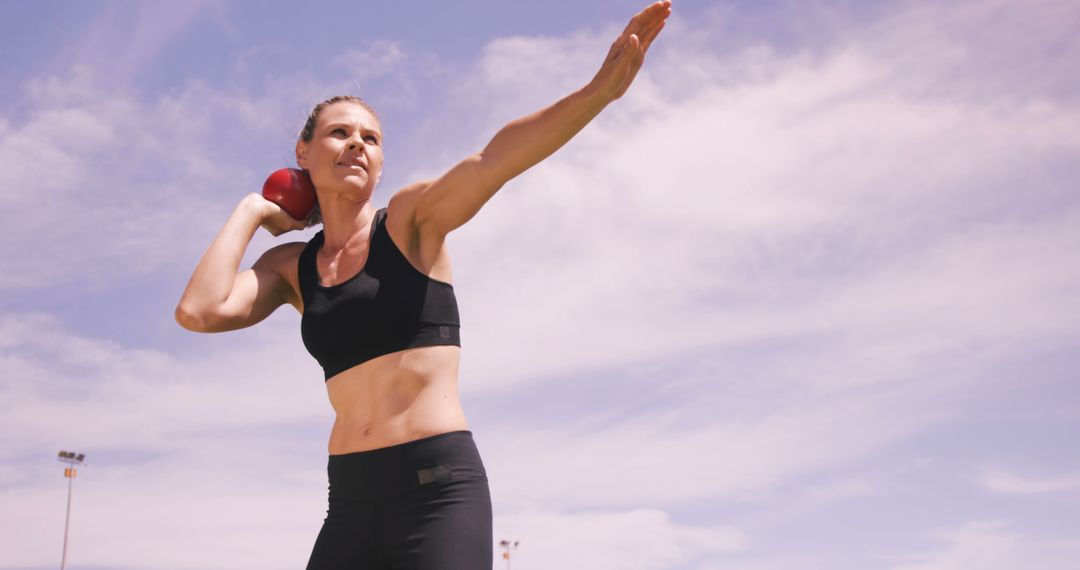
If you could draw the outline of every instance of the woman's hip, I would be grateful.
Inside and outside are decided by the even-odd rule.
[[[342,499],[369,501],[389,499],[428,486],[445,488],[456,482],[483,481],[486,489],[486,471],[470,430],[459,430],[436,435],[388,447],[365,451],[329,456],[328,465],[329,495],[331,500]]]

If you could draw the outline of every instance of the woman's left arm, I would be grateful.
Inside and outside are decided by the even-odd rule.
[[[613,44],[601,68],[587,85],[540,111],[511,122],[501,129],[483,150],[467,158],[425,187],[417,198],[413,219],[416,229],[422,234],[441,237],[466,223],[508,181],[549,156],[571,139],[611,102],[619,98],[629,87],[641,66],[649,46],[664,26],[666,19],[671,12],[671,0],[662,0],[652,4],[633,17],[626,28]]]

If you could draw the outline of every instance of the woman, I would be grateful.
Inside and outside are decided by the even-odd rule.
[[[487,477],[458,398],[459,321],[445,237],[468,221],[508,181],[553,153],[628,88],[671,11],[671,0],[661,0],[639,12],[613,44],[600,70],[586,86],[547,108],[504,126],[482,151],[465,159],[438,179],[412,184],[393,194],[387,207],[376,211],[370,202],[383,165],[381,125],[371,108],[355,97],[336,97],[315,106],[296,145],[297,164],[308,171],[316,189],[323,228],[309,243],[284,243],[265,252],[248,271],[237,270],[252,235],[261,225],[274,235],[307,227],[313,220],[298,221],[256,193],[245,196],[200,261],[176,309],[176,320],[186,329],[205,333],[232,330],[257,324],[284,303],[300,311],[303,343],[324,368],[327,390],[336,418],[329,440],[329,510],[308,563],[309,570],[338,568],[485,569],[492,568],[492,512]]]

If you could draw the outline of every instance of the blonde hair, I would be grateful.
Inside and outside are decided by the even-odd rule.
[[[312,140],[319,115],[326,107],[339,102],[350,102],[358,104],[363,107],[375,117],[377,121],[381,121],[375,111],[370,105],[360,98],[352,95],[339,95],[326,100],[316,105],[312,110],[302,130],[299,135],[300,140],[307,142]]]

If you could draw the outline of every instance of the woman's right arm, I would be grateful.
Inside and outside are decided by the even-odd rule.
[[[308,222],[294,220],[278,206],[257,194],[249,194],[238,205],[196,267],[175,311],[176,321],[186,329],[197,332],[220,332],[243,328],[260,322],[282,304],[289,303],[299,307],[294,290],[280,270],[290,257],[294,258],[298,244],[285,244],[272,248],[263,254],[250,269],[238,273],[240,263],[251,238],[260,226],[264,226],[275,236],[290,230],[304,229]]]

